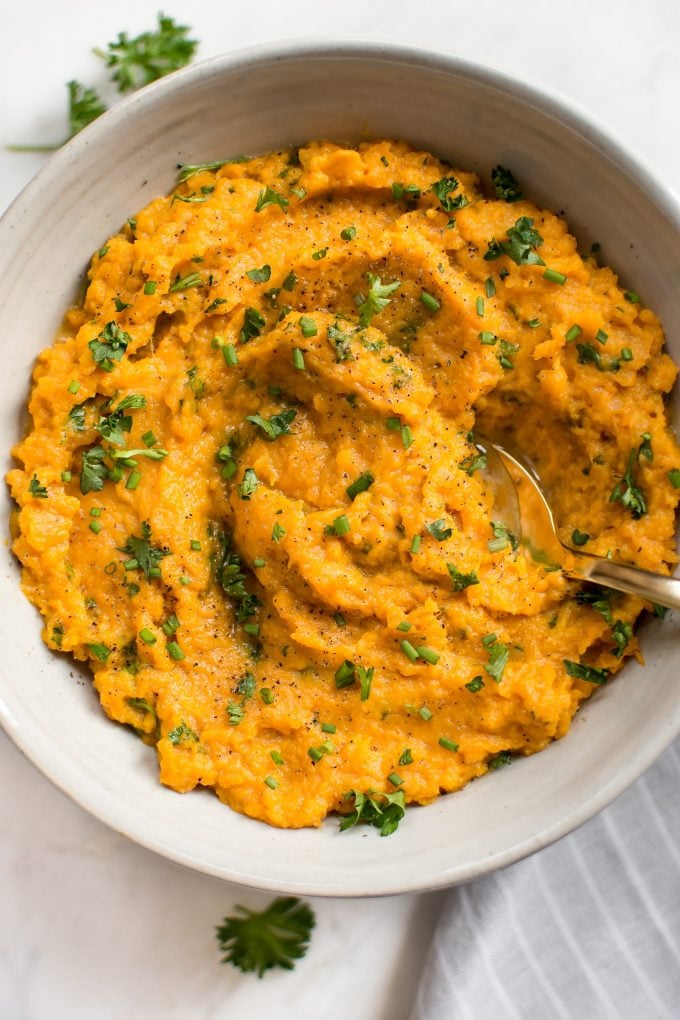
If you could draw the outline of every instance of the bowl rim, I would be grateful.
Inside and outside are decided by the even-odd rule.
[[[153,107],[156,101],[166,101],[192,81],[200,81],[273,63],[320,57],[330,60],[355,59],[399,65],[410,65],[459,77],[509,94],[515,99],[533,106],[586,139],[615,164],[653,202],[680,235],[680,199],[673,187],[586,107],[535,79],[517,76],[490,63],[453,55],[436,49],[385,42],[366,42],[350,39],[333,42],[306,38],[251,46],[224,53],[182,69],[125,98],[57,151],[14,199],[0,219],[0,235],[10,239],[33,195],[54,184],[78,155],[123,122],[140,105]],[[632,784],[659,756],[680,732],[680,709],[654,741],[626,756],[615,779],[556,823],[510,847],[473,862],[404,883],[396,874],[377,889],[365,889],[359,875],[351,887],[322,887],[303,881],[284,881],[237,873],[227,868],[191,858],[148,831],[141,831],[126,823],[124,810],[108,795],[96,797],[97,788],[84,781],[82,789],[74,789],[67,776],[34,746],[0,693],[0,725],[22,753],[61,791],[95,818],[140,845],[177,864],[228,882],[273,892],[348,898],[434,890],[472,880],[514,863],[560,839],[593,817]]]

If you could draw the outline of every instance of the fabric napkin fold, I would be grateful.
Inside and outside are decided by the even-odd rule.
[[[547,1020],[554,1017],[569,1020],[656,1020],[680,1017],[680,738],[636,783],[596,817],[555,844],[506,869],[448,892],[420,983],[412,1020]]]

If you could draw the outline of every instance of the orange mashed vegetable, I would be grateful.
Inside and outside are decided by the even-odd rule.
[[[208,785],[231,808],[280,827],[318,826],[329,811],[350,809],[347,791],[403,791],[407,802],[427,803],[516,755],[532,754],[566,733],[579,704],[596,686],[568,671],[564,661],[590,666],[603,681],[639,650],[633,626],[644,605],[639,599],[584,587],[497,527],[493,490],[476,460],[472,429],[531,456],[550,495],[566,542],[586,535],[586,550],[661,572],[673,565],[676,491],[667,476],[680,462],[663,404],[676,376],[656,315],[625,296],[612,270],[581,254],[563,219],[524,200],[504,201],[476,177],[402,143],[384,141],[352,148],[323,143],[185,173],[172,196],[156,198],[93,256],[83,305],[71,310],[57,341],[38,357],[29,408],[33,426],[14,452],[19,465],[8,477],[17,504],[14,549],[23,565],[23,589],[44,617],[47,645],[89,662],[104,710],[157,748],[161,782],[181,792]],[[522,216],[532,219],[534,264],[498,248]],[[633,451],[633,480],[647,504],[642,515],[611,497]],[[495,238],[497,259],[483,259]]]

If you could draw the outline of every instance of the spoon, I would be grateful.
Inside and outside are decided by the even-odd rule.
[[[486,473],[496,490],[496,511],[517,537],[521,537],[523,521],[530,523],[530,538],[523,539],[534,557],[559,566],[567,576],[638,596],[667,608],[680,609],[680,580],[567,547],[561,542],[551,508],[536,475],[516,457],[499,445],[485,439],[475,444],[487,457]]]

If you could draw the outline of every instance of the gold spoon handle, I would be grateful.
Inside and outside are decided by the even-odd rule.
[[[635,595],[671,609],[680,609],[680,580],[656,574],[643,569],[619,563],[603,558],[579,554],[571,550],[574,557],[573,567],[566,571],[569,576]]]

